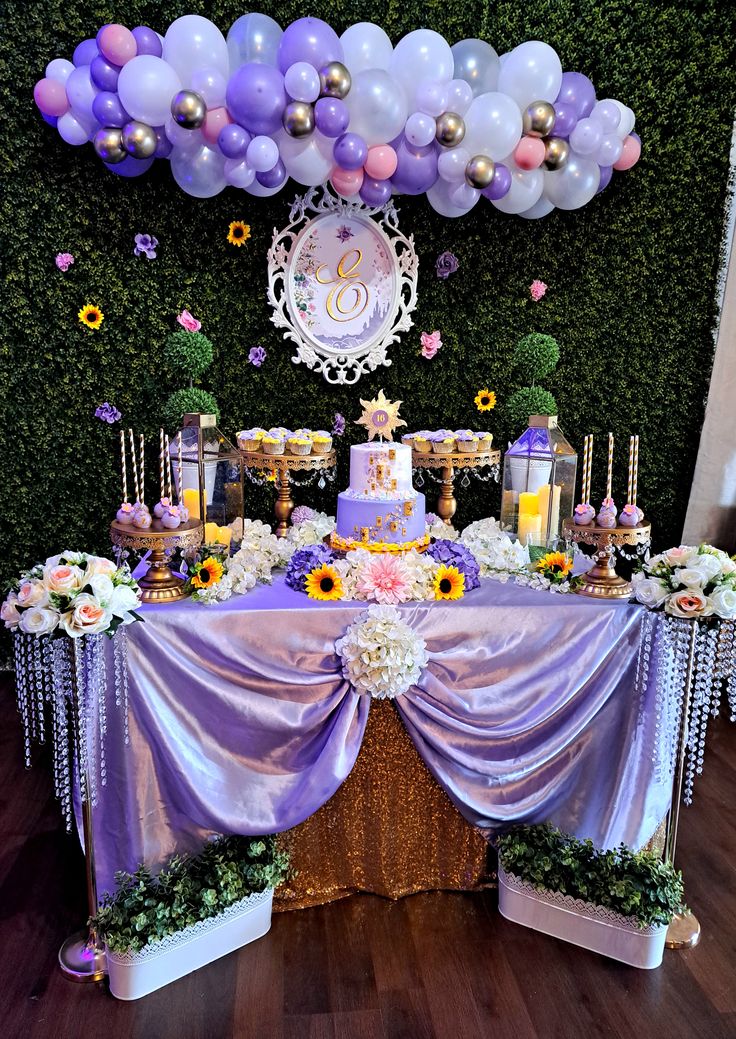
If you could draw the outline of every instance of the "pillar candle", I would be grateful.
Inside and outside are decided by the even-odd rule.
[[[521,492],[519,495],[519,517],[523,514],[535,514],[539,513],[539,498],[537,493],[533,492]]]
[[[221,544],[229,548],[231,543],[232,531],[229,526],[220,526],[218,529],[218,534],[217,541]]]
[[[219,528],[217,524],[213,522],[206,522],[204,528],[204,543],[207,545],[217,544],[219,540]]]
[[[546,484],[541,487],[538,492],[540,514],[542,523],[541,530],[542,535],[546,537],[556,536],[559,532],[560,497],[561,491],[561,486],[555,484],[551,494],[550,484]],[[550,510],[550,497],[551,499],[551,513]]]
[[[182,493],[183,495],[183,504],[188,511],[191,519],[200,519],[200,498],[198,488],[184,488]]]
[[[523,513],[519,515],[518,532],[518,539],[521,544],[526,544],[528,535],[541,535],[542,518],[540,514]]]

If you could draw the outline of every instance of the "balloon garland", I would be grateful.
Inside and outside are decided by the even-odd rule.
[[[340,195],[380,207],[394,194],[425,194],[434,210],[447,217],[464,216],[484,195],[498,211],[539,219],[557,208],[570,211],[586,204],[610,182],[613,170],[630,170],[642,152],[632,110],[615,99],[597,100],[593,83],[580,72],[564,71],[555,50],[542,41],[527,41],[500,57],[489,43],[470,38],[451,45],[436,31],[421,28],[405,35],[394,48],[381,26],[361,21],[339,36],[320,18],[302,17],[283,29],[269,16],[253,12],[237,18],[225,37],[211,21],[196,14],[177,18],[162,37],[151,28],[108,24],[76,47],[71,61],[54,58],[33,90],[39,111],[67,143],[77,146],[90,142],[107,169],[123,177],[145,174],[156,158],[169,160],[173,177],[183,191],[198,198],[212,197],[230,185],[262,197],[278,193],[290,177],[300,185],[315,186],[329,181]]]

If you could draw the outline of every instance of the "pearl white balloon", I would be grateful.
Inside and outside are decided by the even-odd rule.
[[[318,71],[308,62],[296,62],[288,68],[284,76],[284,84],[286,91],[292,99],[307,103],[315,101],[320,95],[320,80]]]
[[[635,115],[632,110],[615,99],[603,99],[610,101],[617,106],[621,113],[621,120],[614,132],[623,140],[631,133],[635,125]]]
[[[556,208],[543,194],[536,203],[530,209],[518,214],[525,219],[538,219],[546,216]]]
[[[196,70],[204,68],[215,70],[225,76],[229,74],[229,58],[226,40],[216,25],[208,19],[196,14],[182,16],[172,22],[167,30],[164,38],[162,58],[175,70],[183,82],[187,82]]]
[[[498,90],[512,97],[522,111],[533,102],[541,100],[552,102],[556,99],[560,89],[562,78],[562,67],[559,57],[552,47],[541,41],[534,40],[521,44],[509,53],[506,60],[502,62],[498,80]]]
[[[344,63],[353,76],[364,70],[378,68],[389,70],[393,53],[393,46],[388,36],[380,26],[369,22],[360,22],[349,27],[340,38],[344,55]]]
[[[45,74],[46,78],[55,80],[60,83],[65,84],[70,75],[74,70],[75,67],[72,62],[62,58],[56,58],[49,62],[45,70]]]
[[[529,210],[535,205],[541,196],[545,185],[544,175],[541,169],[526,171],[519,169],[510,159],[506,159],[504,163],[512,174],[512,183],[508,193],[503,198],[496,200],[491,200],[494,207],[507,214],[519,214]]]
[[[253,138],[247,148],[246,159],[255,172],[266,172],[274,168],[279,159],[279,149],[274,140],[267,136],[261,135]]]
[[[545,171],[544,176],[544,193],[546,198],[560,209],[571,210],[577,209],[588,203],[596,195],[600,182],[600,168],[593,159],[582,157],[571,151],[567,164],[559,171]]]
[[[71,111],[68,111],[58,118],[57,125],[57,130],[64,141],[69,144],[75,146],[79,146],[86,143],[89,138],[89,134],[87,126],[83,121],[75,117]]]
[[[224,174],[226,182],[232,186],[240,188],[246,188],[253,183],[255,176],[255,171],[246,162],[236,159],[226,159],[224,165]]]
[[[326,181],[335,165],[333,155],[334,142],[316,131],[307,138],[298,139],[292,137],[282,130],[274,136],[285,168],[290,177],[298,183],[307,186],[316,186]]]
[[[403,129],[409,113],[407,95],[402,87],[387,71],[380,69],[363,70],[353,77],[351,89],[345,99],[350,115],[349,131],[363,137],[368,147],[389,142],[399,135]]]
[[[473,96],[496,91],[498,87],[500,64],[496,51],[487,42],[477,39],[467,39],[456,42],[451,48],[454,62],[454,78],[470,84]]]
[[[164,129],[166,136],[172,145],[182,151],[198,151],[205,143],[200,129],[188,130],[178,125],[170,115],[164,123]]]
[[[212,197],[222,191],[226,185],[223,156],[208,147],[204,146],[193,152],[176,148],[172,152],[170,158],[172,175],[179,186],[189,195],[199,198],[207,198]]]
[[[181,79],[171,66],[163,59],[150,55],[140,55],[133,58],[122,67],[118,81],[118,92],[121,104],[133,119],[139,120],[153,126],[163,125],[170,116],[170,109],[172,98],[181,88]]]
[[[419,84],[414,95],[415,101],[415,107],[417,111],[436,117],[447,111],[457,111],[448,104],[448,92],[447,85],[433,80],[426,80]]]
[[[451,193],[458,186],[450,184],[440,178],[427,191],[426,196],[432,208],[443,216],[450,218],[461,217],[471,210],[476,203],[478,199],[469,206],[461,206],[452,201]]]
[[[473,96],[472,89],[468,83],[463,80],[457,79],[453,79],[448,85],[447,92],[447,110],[454,112],[463,117],[473,100]]]
[[[499,92],[493,92],[480,95],[474,99],[464,117],[466,132],[462,145],[472,154],[485,154],[495,161],[500,161],[513,152],[522,135],[522,117],[519,109],[512,99]]]
[[[438,174],[441,179],[449,183],[455,183],[464,181],[465,175],[465,169],[472,155],[463,146],[441,151],[438,157]]]
[[[451,186],[449,193],[450,200],[456,205],[468,211],[472,206],[476,204],[480,196],[480,191],[464,182]]]
[[[435,119],[421,112],[414,112],[407,120],[405,126],[405,135],[408,141],[415,146],[422,147],[431,143],[435,139],[436,126]]]
[[[224,107],[226,94],[227,79],[221,72],[210,68],[203,68],[195,71],[187,80],[183,80],[183,85],[201,96],[209,109]]]
[[[450,46],[440,34],[432,30],[419,29],[405,35],[394,48],[390,69],[393,77],[404,86],[408,96],[413,96],[413,92],[421,81],[429,79],[447,83],[454,77],[454,60]]]
[[[276,66],[278,47],[283,31],[278,22],[266,15],[254,12],[239,17],[233,24],[227,34],[227,47],[229,56],[230,74],[234,73],[243,63],[261,63]]]

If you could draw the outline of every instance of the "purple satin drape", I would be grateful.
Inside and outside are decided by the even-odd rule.
[[[267,833],[284,830],[304,820],[331,797],[353,767],[363,736],[371,698],[356,695],[342,676],[333,645],[353,618],[368,607],[363,603],[316,603],[286,587],[280,575],[272,584],[211,608],[188,602],[143,608],[144,623],[128,628],[129,717],[130,745],[124,745],[122,713],[110,710],[105,744],[107,784],[100,788],[94,817],[99,888],[110,889],[115,869],[132,869],[142,860],[156,868],[172,851],[196,849],[211,832]],[[669,803],[669,774],[658,759],[654,682],[635,695],[634,677],[644,610],[634,605],[601,603],[487,581],[456,603],[410,603],[399,608],[405,620],[426,639],[430,660],[419,685],[395,702],[420,756],[465,817],[489,833],[514,820],[547,821],[602,844],[644,844],[664,816]]]

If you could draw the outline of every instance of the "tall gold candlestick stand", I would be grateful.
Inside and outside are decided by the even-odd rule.
[[[575,524],[571,518],[565,518],[562,527],[562,536],[580,544],[585,544],[596,549],[594,566],[579,578],[575,590],[579,594],[595,598],[627,599],[631,594],[632,586],[615,572],[615,551],[616,547],[645,545],[651,541],[651,524],[644,523],[637,527],[621,527],[605,528],[592,524],[584,526]]]
[[[270,455],[260,451],[241,450],[242,461],[251,482],[261,486],[269,481],[269,473],[274,475],[278,490],[274,510],[278,522],[275,531],[278,537],[285,537],[288,531],[290,518],[295,505],[292,495],[292,485],[304,486],[319,479],[319,487],[325,487],[325,480],[334,481],[335,473],[336,455],[334,449],[325,454],[296,455],[287,453],[280,455]],[[301,479],[295,479],[294,473],[304,474]]]
[[[437,501],[437,513],[444,523],[450,526],[457,508],[457,502],[454,491],[455,474],[457,469],[465,470],[464,479],[473,476],[482,480],[494,479],[498,481],[501,456],[499,449],[475,452],[462,452],[458,451],[448,454],[412,452],[412,463],[414,470],[425,470],[428,476],[440,485],[440,492]],[[478,471],[485,467],[490,467],[490,474],[485,476]],[[439,477],[433,474],[439,469]],[[420,480],[416,485],[421,486]]]

